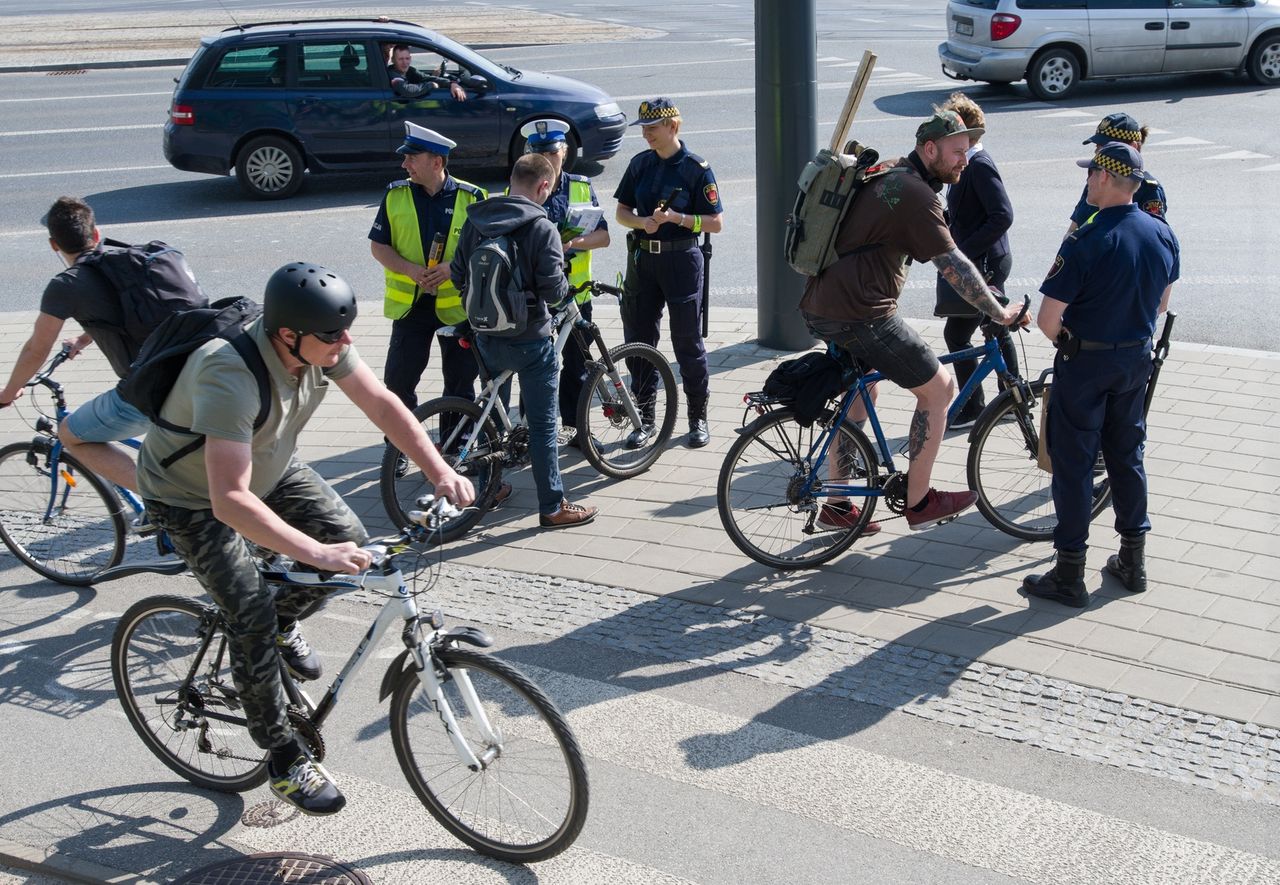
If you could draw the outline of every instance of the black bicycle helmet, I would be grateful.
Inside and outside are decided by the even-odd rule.
[[[263,315],[266,329],[270,334],[285,328],[301,334],[338,332],[350,328],[357,315],[357,304],[354,290],[347,282],[331,270],[313,263],[294,262],[279,268],[269,279],[264,290]]]

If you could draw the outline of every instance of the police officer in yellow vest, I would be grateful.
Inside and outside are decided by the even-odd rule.
[[[483,189],[447,174],[447,157],[457,143],[430,129],[406,121],[405,142],[396,150],[409,177],[389,185],[369,234],[372,255],[385,269],[385,314],[394,321],[384,373],[385,384],[412,411],[417,405],[416,387],[428,363],[432,339],[440,328],[462,322],[467,317],[458,291],[449,279],[449,267],[469,205],[488,196]],[[456,337],[441,337],[440,345],[445,395],[473,398],[478,369],[473,354],[459,346]]]
[[[575,287],[592,278],[590,250],[607,247],[611,241],[607,223],[602,212],[589,231],[581,230],[583,210],[593,219],[596,214],[589,207],[600,207],[597,197],[588,177],[563,172],[563,164],[568,148],[566,137],[569,127],[567,123],[554,119],[538,119],[525,124],[520,131],[526,140],[527,152],[541,154],[552,163],[555,187],[544,205],[548,217],[561,231],[563,253],[567,259],[570,286]],[[571,435],[566,444],[578,447],[578,439],[575,427],[578,398],[586,377],[585,357],[580,348],[569,344],[561,355],[562,365],[559,383],[559,407],[562,425]],[[584,318],[590,320],[592,311],[590,293],[578,295],[579,308]]]

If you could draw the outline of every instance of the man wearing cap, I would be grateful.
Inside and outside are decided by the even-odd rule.
[[[1170,227],[1142,210],[1132,199],[1144,180],[1141,155],[1129,144],[1111,143],[1077,165],[1088,168],[1087,191],[1089,203],[1099,209],[1091,220],[1065,239],[1040,289],[1044,296],[1037,325],[1058,347],[1048,408],[1047,440],[1053,469],[1052,492],[1058,521],[1053,534],[1057,560],[1051,572],[1023,579],[1025,593],[1083,609],[1090,599],[1083,580],[1096,460],[1101,450],[1111,486],[1116,529],[1121,535],[1121,549],[1105,566],[1132,593],[1147,589],[1143,541],[1150,528],[1143,456],[1145,441],[1145,392],[1152,368],[1151,349],[1157,316],[1167,309],[1172,284],[1179,276],[1179,244]]]
[[[1019,307],[1003,307],[989,289],[980,272],[952,240],[939,196],[943,184],[955,184],[966,166],[971,135],[982,136],[982,128],[969,129],[954,111],[939,109],[917,129],[915,150],[895,163],[869,170],[884,172],[858,192],[836,235],[836,253],[843,256],[817,277],[809,277],[800,307],[812,334],[838,345],[916,396],[917,403],[910,430],[906,521],[913,531],[950,520],[977,501],[974,492],[942,492],[930,487],[932,470],[946,427],[946,412],[957,390],[953,378],[920,336],[897,313],[897,301],[906,282],[908,261],[931,261],[956,294],[979,310],[1008,326],[1022,313]],[[838,527],[847,516],[828,503],[818,517],[826,525]]]
[[[1140,152],[1148,134],[1148,127],[1141,125],[1131,116],[1121,111],[1104,117],[1098,125],[1095,133],[1081,144],[1092,144],[1099,148],[1112,143],[1123,143]],[[1167,200],[1162,185],[1144,168],[1143,180],[1134,196],[1133,201],[1140,209],[1157,218],[1165,219],[1167,211]],[[1098,208],[1088,203],[1086,186],[1071,216],[1068,234],[1085,224]]]
[[[389,184],[369,234],[372,255],[385,269],[384,312],[393,322],[384,375],[385,384],[412,412],[418,405],[416,388],[429,361],[432,340],[440,328],[463,322],[467,316],[457,289],[449,279],[449,265],[470,205],[488,195],[483,189],[450,175],[447,170],[448,154],[457,144],[440,133],[407,121],[404,143],[397,149],[408,177]],[[444,386],[443,395],[473,398],[478,370],[473,356],[452,337],[439,337]],[[398,470],[408,469],[402,455]]]
[[[538,119],[525,124],[520,131],[525,138],[527,152],[540,154],[552,164],[554,189],[543,205],[548,218],[561,233],[561,249],[568,263],[569,285],[574,288],[592,279],[591,250],[608,247],[610,236],[603,214],[590,232],[569,226],[575,210],[599,206],[597,195],[588,177],[562,171],[568,148],[566,137],[569,125],[557,119]],[[572,432],[567,444],[580,448],[576,427],[578,401],[586,376],[586,357],[580,348],[570,345],[562,352],[558,399],[562,427]],[[589,321],[592,315],[591,296],[588,291],[577,295],[580,313]]]
[[[689,422],[688,446],[698,448],[709,443],[708,421],[709,378],[701,328],[704,257],[698,246],[698,234],[721,232],[723,209],[714,175],[706,161],[689,152],[678,136],[682,120],[677,107],[666,97],[640,103],[637,119],[630,125],[640,125],[649,149],[634,155],[615,192],[617,222],[632,231],[628,236],[628,260],[622,316],[625,342],[640,341],[657,346],[664,307],[670,311],[671,345],[680,368]],[[645,444],[653,429],[634,430],[627,444],[636,449]],[[652,397],[652,390],[635,390],[642,403]]]

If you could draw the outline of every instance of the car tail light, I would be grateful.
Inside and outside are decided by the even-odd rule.
[[[194,125],[195,119],[194,110],[191,106],[179,104],[173,104],[169,112],[170,120],[176,125]]]
[[[1002,13],[998,13],[992,16],[990,23],[990,37],[993,42],[1001,40],[1010,36],[1017,30],[1021,23],[1021,18],[1017,15]]]

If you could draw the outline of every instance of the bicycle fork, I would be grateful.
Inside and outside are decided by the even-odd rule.
[[[465,669],[448,669],[433,653],[430,642],[432,637],[426,637],[410,650],[418,666],[418,676],[462,763],[471,771],[485,770],[501,754],[502,736],[491,724]],[[468,713],[477,726],[485,746],[478,757],[462,734],[451,706],[445,696],[441,674],[455,683]]]
[[[602,356],[601,360],[591,361],[604,367],[604,372],[598,385],[601,398],[605,403],[605,417],[612,421],[614,417],[611,410],[619,406],[623,409],[633,428],[640,429],[644,424],[644,419],[638,408],[634,397],[623,383],[616,366],[610,355],[598,326],[591,322],[584,320],[575,325],[574,331],[578,336],[578,342],[585,354],[590,355],[589,343],[594,342]]]

